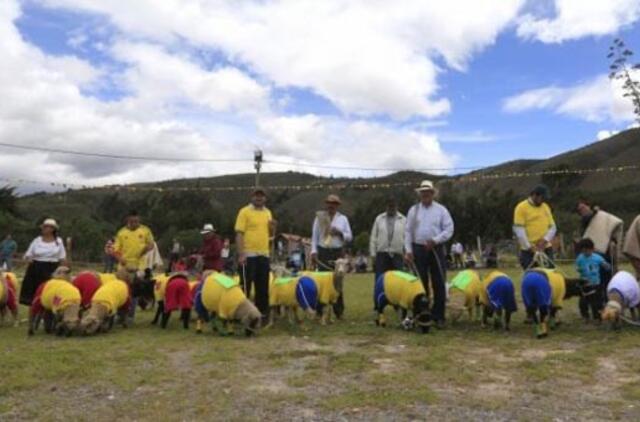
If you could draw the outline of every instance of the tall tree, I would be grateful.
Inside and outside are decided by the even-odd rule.
[[[640,69],[640,64],[634,64],[630,62],[633,53],[626,45],[622,39],[616,38],[610,47],[607,58],[612,60],[610,67],[610,71],[609,78],[613,80],[621,81],[624,92],[623,96],[630,99],[632,101],[637,122],[640,123],[640,82],[634,79],[634,72]]]

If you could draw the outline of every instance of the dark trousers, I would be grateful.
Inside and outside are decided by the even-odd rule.
[[[268,257],[264,256],[247,257],[245,266],[240,268],[240,283],[248,298],[250,296],[253,285],[255,289],[254,303],[263,316],[268,316],[269,312],[269,284],[270,262]]]
[[[319,260],[318,267],[318,271],[334,271],[335,267],[335,261],[343,256],[343,248],[326,248],[318,247],[317,259]],[[344,299],[344,292],[339,292],[339,296],[336,302],[333,306],[334,313],[337,318],[341,318],[344,313],[345,308]]]
[[[591,318],[595,320],[601,320],[600,312],[602,309],[604,300],[602,296],[602,290],[601,286],[589,286],[584,289],[584,295],[581,295],[579,301],[579,308],[581,316],[585,319],[589,319],[590,317],[589,311],[591,310]]]
[[[38,287],[43,283],[49,280],[59,265],[59,262],[53,262],[33,261],[27,267],[20,291],[20,298],[19,300],[20,304],[29,306],[31,305]]]
[[[423,245],[413,244],[413,251],[416,267],[428,297],[430,294],[429,283],[430,281],[433,292],[432,318],[436,321],[445,321],[445,316],[446,290],[445,284],[446,280],[446,252],[444,246],[436,246],[433,250],[429,251]]]
[[[391,254],[384,252],[378,252],[375,257],[374,269],[376,281],[379,276],[387,271],[398,270],[403,270],[403,258],[402,254]]]
[[[521,250],[519,255],[519,259],[521,267],[525,270],[529,268],[533,262],[534,256],[534,252],[530,250]],[[545,254],[553,261],[554,257],[553,248],[549,247],[544,250]]]

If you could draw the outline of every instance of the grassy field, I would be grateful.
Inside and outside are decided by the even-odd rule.
[[[564,324],[547,339],[535,340],[532,327],[523,324],[524,314],[520,307],[510,333],[496,332],[465,322],[425,335],[404,332],[393,326],[378,329],[373,323],[371,296],[373,279],[372,275],[350,275],[346,281],[347,320],[325,327],[310,323],[305,331],[282,322],[254,338],[221,338],[209,332],[202,335],[183,331],[175,317],[167,331],[150,326],[151,312],[139,312],[135,327],[91,338],[56,338],[40,333],[28,339],[26,326],[0,328],[1,377],[0,386],[0,420],[112,420],[116,418],[144,420],[407,420],[439,418],[445,420],[640,420],[640,330],[627,326],[620,332],[585,324],[578,317],[576,300],[569,300],[562,315]],[[510,270],[511,275],[519,279],[520,271]]]

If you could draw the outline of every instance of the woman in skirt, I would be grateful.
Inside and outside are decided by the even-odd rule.
[[[58,225],[56,221],[52,219],[46,219],[41,226],[41,235],[33,240],[25,254],[25,259],[29,262],[20,291],[20,303],[27,306],[31,305],[34,295],[39,286],[50,279],[56,268],[66,260],[66,251],[62,239],[57,235]]]

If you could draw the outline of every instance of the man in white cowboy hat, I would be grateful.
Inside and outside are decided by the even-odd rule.
[[[429,285],[430,280],[433,293],[432,317],[436,322],[436,326],[441,328],[445,319],[446,289],[446,248],[445,243],[452,238],[454,231],[454,223],[447,208],[434,200],[436,190],[432,182],[424,179],[416,190],[420,197],[420,202],[410,208],[408,215],[405,236],[405,259],[411,265],[415,265],[426,291],[430,292]]]
[[[311,245],[311,255],[312,265],[316,267],[319,271],[333,271],[335,266],[335,261],[343,255],[345,245],[351,241],[353,237],[350,225],[347,217],[338,211],[341,201],[338,195],[330,194],[325,200],[325,209],[317,212],[313,223]],[[344,311],[344,299],[341,294],[334,306],[334,312],[337,318],[341,318]]]
[[[211,270],[221,272],[223,271],[224,263],[222,257],[223,242],[217,234],[213,225],[209,223],[204,225],[204,226],[200,233],[203,235],[203,242],[199,252],[202,257],[203,271]]]

